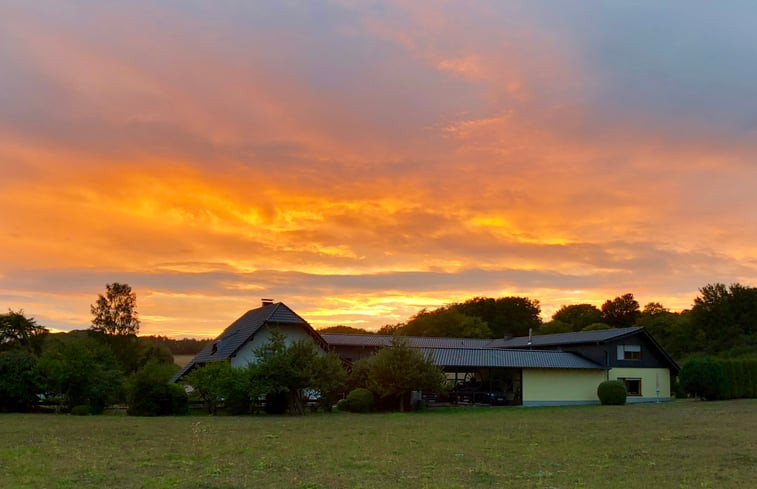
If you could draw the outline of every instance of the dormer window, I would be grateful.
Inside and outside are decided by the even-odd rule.
[[[617,345],[617,360],[641,360],[642,358],[641,349],[640,345]]]

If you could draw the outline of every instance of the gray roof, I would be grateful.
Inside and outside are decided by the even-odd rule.
[[[179,372],[172,378],[174,382],[190,371],[196,364],[200,364],[228,359],[233,355],[246,343],[266,324],[275,325],[279,324],[296,325],[301,325],[307,329],[319,343],[323,343],[319,336],[307,322],[283,303],[266,304],[259,308],[248,311],[230,325],[211,343],[207,345]]]
[[[424,337],[402,336],[412,347],[421,348],[485,348],[493,341],[490,339],[450,338],[444,337]],[[338,346],[381,347],[389,347],[394,336],[388,335],[360,334],[332,334],[322,333],[321,336],[329,345]]]
[[[584,331],[543,335],[532,335],[531,347],[592,343],[601,343],[623,337],[632,335],[645,329],[641,327],[622,328],[590,331]],[[507,339],[502,339],[492,340],[488,347],[501,348],[519,348],[528,347],[528,336],[524,336]]]
[[[549,350],[514,350],[492,349],[456,348],[420,348],[421,351],[430,356],[436,365],[448,367],[485,367],[563,369],[591,369],[604,370],[605,367],[572,353]]]

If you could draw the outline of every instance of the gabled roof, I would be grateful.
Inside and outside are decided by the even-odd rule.
[[[602,343],[624,337],[633,335],[645,329],[641,327],[622,328],[590,331],[584,331],[564,333],[541,335],[533,335],[531,338],[531,344],[528,343],[529,337],[525,336],[506,339],[501,339],[493,340],[488,346],[498,348],[521,348],[530,346],[534,347],[543,346],[556,346],[574,344],[597,343]]]
[[[660,353],[670,366],[672,372],[676,373],[681,369],[670,356],[643,327],[630,327],[623,328],[542,335],[532,335],[530,345],[528,336],[505,339],[480,339],[425,337],[403,337],[412,347],[428,349],[491,350],[508,350],[538,348],[565,347],[572,345],[598,344],[621,339],[636,335],[644,335]],[[377,348],[390,346],[393,336],[365,334],[323,334],[322,336],[329,345],[338,347],[351,346],[358,347]],[[466,358],[472,358],[477,355],[481,358],[496,358],[490,353],[471,353]],[[435,358],[442,359],[443,352],[435,352]],[[450,359],[463,353],[449,353]],[[548,368],[562,368],[560,367],[544,367]]]
[[[423,352],[429,355],[435,364],[447,367],[478,367],[523,368],[565,369],[585,369],[606,370],[605,367],[573,353],[550,350],[517,350],[462,348],[419,348]]]
[[[211,343],[205,346],[172,380],[174,382],[186,374],[197,364],[226,360],[230,358],[245,344],[265,325],[301,325],[313,337],[315,341],[325,348],[326,344],[319,334],[302,318],[283,303],[265,304],[259,308],[248,311],[230,325]]]
[[[408,342],[410,346],[418,348],[485,348],[493,341],[489,339],[454,338],[440,337],[425,337],[403,336],[401,337]],[[324,333],[320,335],[329,345],[334,346],[381,347],[389,347],[394,337],[390,335],[358,334],[328,334]]]
[[[659,352],[668,364],[672,373],[676,374],[680,371],[680,367],[666,351],[645,328],[636,326],[624,328],[590,331],[584,331],[544,335],[532,335],[530,345],[528,336],[493,340],[489,347],[510,349],[514,348],[557,347],[584,344],[599,344],[618,340],[637,335],[643,335]]]

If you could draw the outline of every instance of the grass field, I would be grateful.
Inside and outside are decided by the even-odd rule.
[[[283,416],[138,418],[122,416],[77,417],[68,415],[0,415],[0,487],[5,488],[361,488],[738,488],[757,487],[757,399],[721,402],[682,401],[663,404],[553,408],[486,408],[405,414],[321,414],[298,417]]]

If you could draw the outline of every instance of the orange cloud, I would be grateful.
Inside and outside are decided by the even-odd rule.
[[[59,327],[87,326],[89,304],[107,281],[129,280],[138,291],[145,333],[212,335],[264,295],[283,300],[318,327],[337,322],[374,327],[403,320],[423,307],[433,307],[479,295],[525,295],[541,300],[546,318],[564,302],[600,302],[626,292],[676,308],[687,307],[699,286],[711,281],[749,281],[756,268],[752,195],[754,144],[746,140],[723,140],[701,128],[656,124],[624,114],[607,114],[585,100],[585,91],[597,86],[591,64],[571,46],[509,10],[505,29],[497,12],[444,10],[433,12],[403,3],[389,7],[390,16],[346,4],[331,29],[308,31],[249,29],[162,7],[159,22],[146,20],[140,6],[101,7],[84,24],[16,6],[0,24],[0,40],[12,42],[12,95],[0,100],[0,208],[9,209],[0,219],[0,298]]]

